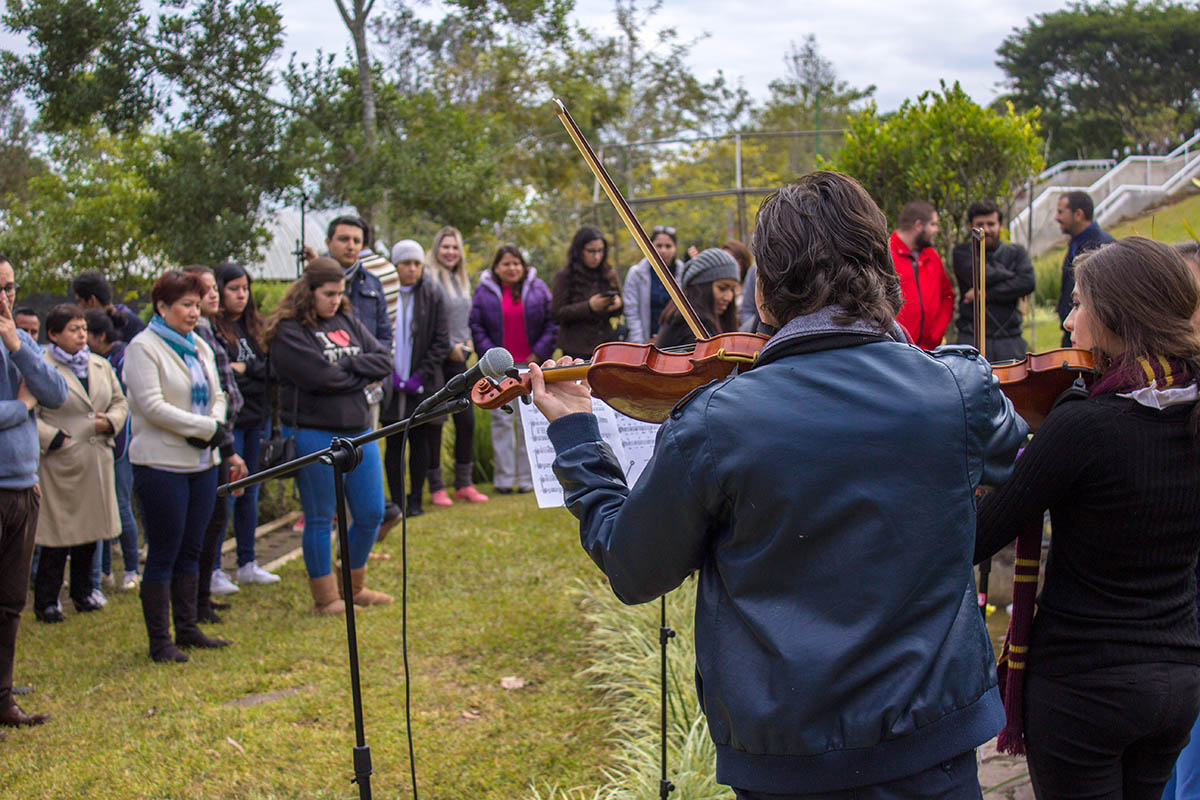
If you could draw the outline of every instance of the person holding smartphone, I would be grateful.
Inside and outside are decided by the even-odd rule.
[[[617,335],[611,320],[621,314],[624,308],[615,270],[607,260],[608,244],[599,228],[587,225],[577,231],[568,250],[566,267],[554,276],[552,295],[552,313],[558,328],[558,344],[566,355],[588,359],[599,344],[616,340]]]

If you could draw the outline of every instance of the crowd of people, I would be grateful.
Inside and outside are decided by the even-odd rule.
[[[1003,240],[1001,208],[986,198],[969,207],[968,223],[983,232],[985,267],[979,287],[971,241],[954,247],[948,274],[937,251],[938,211],[922,199],[905,204],[890,235],[872,198],[846,176],[816,172],[770,196],[760,210],[752,249],[737,241],[681,251],[675,227],[653,227],[650,242],[709,334],[756,330],[771,336],[752,370],[688,397],[665,424],[653,461],[633,488],[599,442],[585,384],[544,384],[534,366],[535,401],[548,419],[568,505],[579,518],[585,547],[627,602],[651,600],[698,570],[697,655],[701,690],[718,753],[718,777],[746,800],[866,787],[944,797],[978,796],[972,749],[1015,720],[1039,796],[1067,797],[1079,787],[1156,798],[1200,713],[1200,631],[1197,626],[1196,563],[1200,550],[1199,261],[1195,245],[1175,249],[1136,237],[1116,242],[1096,224],[1091,199],[1079,191],[1062,196],[1056,218],[1069,240],[1058,307],[1065,345],[1093,351],[1101,376],[1075,403],[1065,396],[1033,438],[993,379],[987,363],[1025,357],[1024,308],[1037,280],[1026,249]],[[72,299],[40,315],[16,303],[17,269],[0,255],[0,725],[41,724],[46,716],[22,712],[10,693],[17,622],[31,582],[35,620],[61,623],[63,577],[76,614],[102,609],[105,585],[139,592],[152,660],[187,662],[187,650],[227,647],[230,641],[204,633],[239,587],[280,581],[256,560],[257,487],[219,498],[216,486],[257,472],[264,441],[286,439],[299,457],[403,419],[489,348],[505,347],[519,364],[568,363],[615,339],[686,350],[697,336],[646,258],[619,275],[603,230],[580,226],[548,283],[518,245],[506,244],[472,267],[460,231],[442,227],[429,244],[402,239],[383,257],[363,219],[342,215],[329,224],[324,245],[268,315],[257,309],[251,273],[237,262],[169,270],[155,279],[145,317],[117,303],[103,274],[81,273],[71,283]],[[345,478],[352,596],[344,598],[331,551],[335,498],[331,466],[311,463],[294,476],[303,513],[302,552],[316,614],[393,601],[367,584],[370,552],[396,522],[434,507],[490,501],[475,485],[475,414],[469,410],[364,448],[362,464]],[[1013,629],[1009,670],[1021,671],[1020,691],[998,695],[990,647],[976,607],[971,568],[1050,512],[1054,530],[1038,615]],[[514,413],[491,412],[494,493],[524,493],[534,487],[517,404]],[[236,573],[221,569],[221,546],[230,527],[236,542]],[[1200,774],[1200,755],[1183,750],[1178,785]],[[451,487],[442,468],[445,425],[454,429]],[[986,289],[986,338],[977,343],[975,305]],[[939,350],[953,321],[952,343],[981,345],[988,362],[966,348]],[[803,685],[807,696],[782,705],[770,692]]]

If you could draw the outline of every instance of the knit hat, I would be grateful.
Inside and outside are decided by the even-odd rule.
[[[414,240],[410,239],[406,239],[398,242],[392,247],[391,254],[391,260],[393,264],[398,264],[404,261],[417,261],[424,262],[424,251],[420,244]]]
[[[717,248],[711,248],[703,251],[689,261],[684,267],[680,283],[683,288],[693,284],[707,283],[726,279],[739,280],[739,266],[733,257],[724,250]]]

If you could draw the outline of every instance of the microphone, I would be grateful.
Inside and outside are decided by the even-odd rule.
[[[507,371],[513,367],[514,359],[508,351],[501,347],[495,347],[486,351],[471,368],[465,372],[450,379],[443,388],[423,400],[414,411],[412,416],[440,405],[449,400],[467,395],[478,381],[484,378],[499,380],[505,377]]]

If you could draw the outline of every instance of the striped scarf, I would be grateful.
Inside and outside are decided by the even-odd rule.
[[[192,378],[191,399],[193,412],[207,415],[211,397],[208,377],[198,356],[194,334],[190,332],[185,336],[170,327],[160,315],[154,314],[148,327],[161,338],[184,362],[188,368]]]
[[[1006,725],[999,735],[997,745],[998,751],[1015,755],[1025,755],[1023,708],[1023,686],[1037,591],[1043,529],[1042,518],[1017,535],[1014,567],[1012,613],[1008,630],[997,666],[997,673],[1006,713]],[[1184,386],[1193,381],[1187,366],[1179,359],[1156,357],[1118,358],[1090,391],[1090,396],[1113,393],[1131,396],[1144,389],[1164,390]]]

